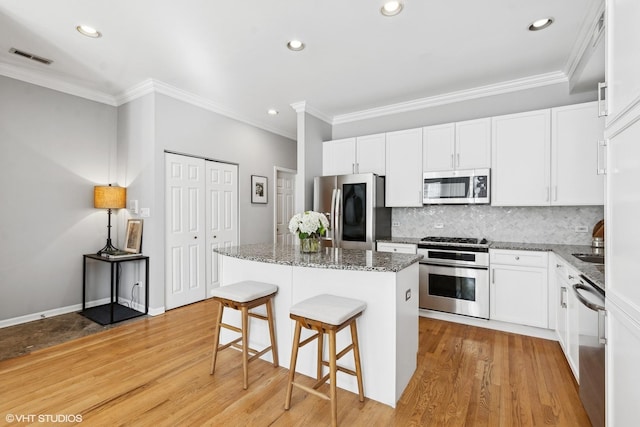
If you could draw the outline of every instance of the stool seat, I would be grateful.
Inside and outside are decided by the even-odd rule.
[[[299,302],[290,308],[290,313],[294,315],[314,320],[332,325],[341,325],[341,324],[366,308],[366,303],[359,300],[327,294],[323,294]]]
[[[254,281],[243,281],[214,289],[212,293],[213,299],[219,303],[219,309],[214,330],[214,342],[210,374],[214,375],[218,352],[231,347],[242,350],[243,380],[243,389],[248,389],[248,363],[258,358],[267,352],[272,351],[273,367],[279,367],[277,344],[275,336],[274,316],[272,301],[279,289],[276,285]],[[267,321],[269,331],[270,345],[260,351],[249,347],[249,317]],[[237,310],[241,312],[241,328],[223,322],[223,312],[225,308]],[[220,335],[221,327],[239,333],[241,336],[220,346]],[[267,316],[258,313],[249,311],[262,305],[266,306]]]
[[[274,285],[266,283],[253,281],[243,281],[231,285],[218,287],[212,290],[212,296],[242,303],[254,300],[274,293],[278,291],[278,287]]]

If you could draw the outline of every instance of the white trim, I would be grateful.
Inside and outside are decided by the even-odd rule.
[[[43,75],[43,73],[33,70],[4,63],[0,63],[0,75],[29,83],[79,97],[94,101],[112,106],[117,106],[116,99],[112,96],[103,92],[86,88],[79,85],[68,82],[61,79]]]
[[[290,105],[295,112],[298,113],[303,112],[314,116],[317,118],[330,124],[333,124],[333,119],[332,117],[309,105],[304,101],[300,101],[290,104]]]
[[[412,111],[479,98],[503,94],[540,87],[568,82],[568,77],[564,72],[559,71],[543,74],[474,88],[400,103],[334,116],[332,123],[334,125]]]
[[[636,122],[640,116],[640,95],[638,95],[632,102],[627,105],[616,115],[610,115],[606,118],[606,122],[605,126],[606,132],[612,135],[617,134],[621,132],[632,124]]]
[[[419,317],[430,318],[462,324],[506,332],[519,334],[538,338],[559,341],[555,330],[527,326],[497,321],[495,320],[489,320],[460,315],[422,309],[419,309]]]
[[[589,48],[593,41],[594,31],[599,21],[600,16],[605,10],[604,0],[602,3],[594,5],[588,13],[587,18],[583,23],[566,64],[565,63],[564,71],[570,81],[581,60],[585,53]],[[606,31],[606,28],[601,31]]]
[[[290,139],[295,140],[295,135],[289,133],[264,123],[251,120],[245,117],[241,114],[213,101],[170,85],[158,80],[152,79],[148,79],[125,91],[117,96],[118,106],[136,99],[151,93],[159,93],[201,108],[230,118],[250,125],[282,136]]]
[[[3,328],[17,325],[56,316],[76,312],[80,312],[82,309],[82,304],[75,304],[69,306],[33,313],[3,320],[0,320],[0,329]],[[88,308],[94,307],[100,305],[109,304],[111,298],[103,298],[101,299],[87,302],[84,307]],[[158,308],[149,308],[149,315],[154,316],[162,314],[166,311],[164,307],[160,307]],[[136,304],[133,308],[144,313],[144,305],[140,304]],[[130,305],[130,301],[119,297],[119,302],[125,302]]]
[[[634,324],[635,328],[640,330],[640,307],[628,298],[611,289],[606,289],[606,307],[609,311],[614,305],[618,312],[619,311],[625,314],[630,322]]]

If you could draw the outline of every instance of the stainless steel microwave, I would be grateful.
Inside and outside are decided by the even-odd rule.
[[[461,170],[430,172],[423,173],[423,204],[490,204],[490,169],[472,169],[470,170]]]

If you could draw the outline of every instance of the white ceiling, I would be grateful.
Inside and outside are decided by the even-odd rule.
[[[571,74],[601,0],[406,0],[403,12],[395,17],[385,17],[378,13],[383,0],[181,0],[1,0],[0,5],[0,74],[15,76],[41,84],[117,104],[117,98],[149,78],[198,97],[243,120],[293,138],[297,124],[291,104],[303,101],[319,116],[331,120],[357,112],[519,79]],[[11,47],[54,60],[49,67],[8,53]],[[556,22],[544,31],[528,32],[530,22],[551,15]],[[100,39],[83,37],[74,28],[81,23],[93,26],[104,34]],[[291,38],[303,39],[307,47],[302,52],[291,52],[284,47]],[[266,116],[267,108],[275,108],[281,112],[277,117]]]

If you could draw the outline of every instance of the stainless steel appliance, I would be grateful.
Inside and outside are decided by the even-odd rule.
[[[418,245],[418,254],[424,255],[419,267],[419,306],[422,308],[489,319],[489,256],[488,249],[489,245],[486,239],[435,237],[424,237]]]
[[[580,276],[583,280],[579,283],[573,285],[573,289],[580,304],[578,312],[579,336],[579,395],[593,427],[605,426],[605,346],[606,342],[605,333],[605,292],[594,284],[590,283],[586,277]]]
[[[325,245],[350,249],[360,249],[375,250],[376,240],[391,238],[391,209],[385,207],[384,196],[385,192],[384,177],[369,173],[346,175],[315,177],[314,182],[314,210],[325,214],[329,221],[331,229],[324,238]]]
[[[490,204],[490,169],[472,169],[470,170],[459,170],[436,172],[425,172],[423,175],[423,204]]]

